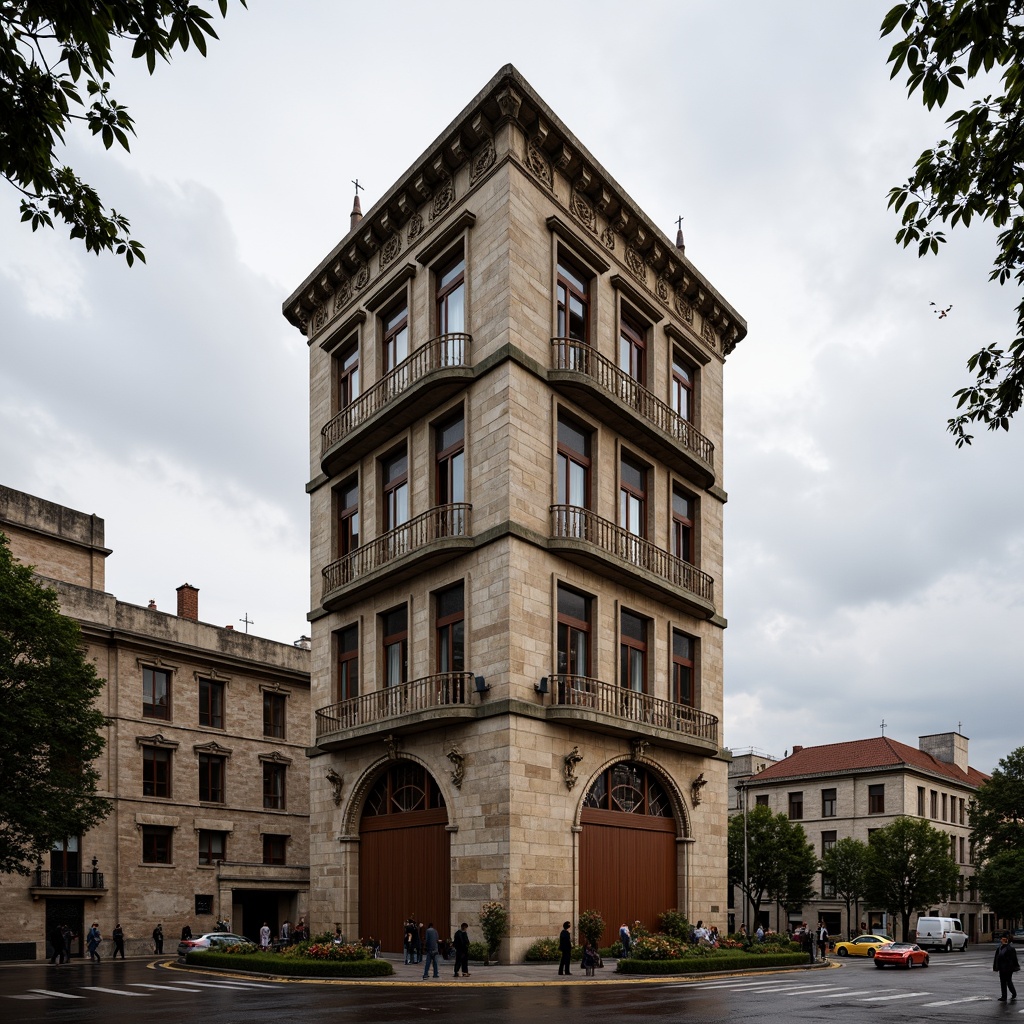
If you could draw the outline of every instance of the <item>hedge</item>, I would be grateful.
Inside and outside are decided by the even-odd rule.
[[[808,962],[807,954],[800,953],[746,954],[740,951],[727,951],[713,955],[676,960],[650,960],[624,959],[618,961],[617,973],[630,974],[686,974],[709,973],[727,970],[739,970],[751,968],[799,966]]]
[[[185,959],[187,964],[255,972],[265,974],[325,978],[364,978],[387,977],[395,974],[390,962],[381,958],[359,961],[324,961],[295,957],[286,957],[271,953],[233,954],[203,950],[188,952]]]

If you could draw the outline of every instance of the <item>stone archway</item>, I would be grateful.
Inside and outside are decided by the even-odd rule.
[[[450,932],[450,839],[447,810],[442,793],[431,775],[418,763],[405,759],[390,763],[369,789],[360,820],[359,887],[359,938],[378,937],[383,952],[402,952],[403,923],[410,914],[425,924],[432,921],[443,938]]]
[[[631,927],[638,919],[649,931],[657,931],[657,918],[664,910],[678,906],[678,826],[669,789],[649,767],[638,762],[623,761],[604,768],[591,785],[580,813],[580,910],[597,909],[607,925],[600,944],[609,946],[617,940],[619,926],[625,922]]]

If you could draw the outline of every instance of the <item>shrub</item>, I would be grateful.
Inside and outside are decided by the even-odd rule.
[[[677,940],[663,935],[643,935],[638,939],[634,940],[630,950],[630,958],[641,960],[674,960],[679,959],[687,953],[690,948]]]
[[[561,955],[558,940],[554,938],[544,938],[536,941],[529,947],[524,956],[524,962],[558,962]],[[570,958],[577,961],[582,955],[582,946],[574,946]],[[612,955],[610,951],[602,951],[602,955]]]
[[[581,936],[584,940],[596,946],[605,928],[605,923],[599,912],[595,910],[586,910],[581,913],[578,923],[578,929]]]
[[[683,959],[669,960],[641,960],[632,958],[618,961],[617,973],[658,975],[675,974],[697,974],[722,971],[745,970],[752,966],[759,968],[792,966],[806,963],[806,958],[803,954],[785,953],[771,953],[759,956],[753,965],[745,954],[731,951],[722,955],[721,951],[709,950],[707,954],[690,955]]]
[[[468,953],[469,959],[473,961],[486,961],[488,958],[488,951],[486,943],[479,941],[470,942]]]
[[[372,952],[369,948],[358,944],[337,944],[332,941],[325,943],[312,943],[303,951],[299,955],[304,958],[321,961],[350,962],[373,959]]]
[[[335,978],[384,977],[392,976],[394,971],[390,963],[382,959],[342,960],[323,960],[306,957],[287,957],[271,953],[257,952],[246,955],[227,955],[221,951],[198,950],[187,954],[185,963],[211,967],[220,967],[272,975]]]
[[[683,942],[688,941],[690,935],[691,927],[686,917],[676,909],[671,909],[663,912],[659,919],[659,927],[662,932],[671,937]]]
[[[487,947],[487,959],[493,958],[496,954],[502,938],[506,935],[508,928],[508,916],[503,904],[497,901],[490,901],[482,905],[480,916],[480,922]]]

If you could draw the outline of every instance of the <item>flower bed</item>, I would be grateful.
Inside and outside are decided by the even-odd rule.
[[[388,960],[368,958],[368,950],[358,946],[335,946],[336,953],[316,944],[309,948],[324,951],[317,955],[282,955],[268,952],[236,953],[202,950],[192,951],[185,956],[186,964],[240,970],[272,975],[326,978],[373,978],[394,976],[394,971]]]
[[[690,974],[740,970],[753,968],[799,966],[807,963],[807,955],[800,953],[765,953],[751,954],[733,950],[716,950],[706,947],[695,947],[677,959],[644,959],[632,958],[619,960],[616,971],[621,974]]]

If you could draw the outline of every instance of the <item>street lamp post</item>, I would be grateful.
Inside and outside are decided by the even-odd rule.
[[[747,890],[748,882],[748,848],[746,784],[745,780],[740,786],[743,820],[744,853],[743,864],[743,883],[741,889],[743,901],[743,925],[748,936],[750,935],[749,920],[749,895]]]

